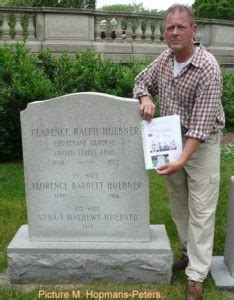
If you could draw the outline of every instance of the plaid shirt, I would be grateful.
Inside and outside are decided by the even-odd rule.
[[[144,95],[157,95],[160,105],[160,112],[161,116],[171,115],[176,114],[180,115],[181,120],[181,124],[183,131],[187,137],[196,138],[203,141],[212,133],[217,133],[224,127],[225,121],[224,113],[221,101],[222,87],[220,70],[217,62],[213,55],[206,51],[204,47],[200,45],[197,48],[190,63],[181,70],[177,76],[173,76],[174,53],[169,49],[165,50],[157,59],[137,76],[134,91],[134,98],[138,98]]]

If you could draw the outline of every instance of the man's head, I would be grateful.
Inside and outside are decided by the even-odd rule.
[[[197,27],[195,23],[194,18],[193,12],[191,8],[184,5],[176,4],[170,7],[169,7],[166,13],[164,21],[165,31],[164,33],[166,41],[168,45],[176,55],[178,52],[179,54],[190,50],[193,45],[192,41],[195,36],[197,29]]]

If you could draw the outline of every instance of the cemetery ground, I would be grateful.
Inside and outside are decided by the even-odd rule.
[[[90,292],[90,299],[112,299],[110,298],[101,298],[105,292],[120,292],[126,292],[133,293],[133,291],[138,292],[141,297],[129,298],[127,299],[150,299],[150,292],[154,292],[158,299],[184,299],[184,293],[186,278],[183,271],[179,271],[173,274],[171,285],[157,285],[135,284],[128,283],[124,284],[108,283],[97,281],[91,284],[81,285],[82,284],[66,285],[35,285],[37,284],[12,285],[9,281],[7,275],[7,261],[6,248],[18,229],[23,224],[27,224],[26,205],[24,187],[23,165],[20,163],[10,163],[0,164],[0,300],[8,299],[27,300],[39,299],[38,291],[42,290],[50,292],[54,291],[67,293],[67,295],[72,296],[72,292],[77,295],[80,293],[79,299],[87,299],[86,292]],[[225,144],[222,145],[221,158],[221,187],[219,200],[216,217],[216,223],[214,247],[214,255],[223,255],[225,238],[229,182],[230,178],[233,174],[234,166],[234,145],[232,140],[233,136],[230,135],[231,140],[226,137]],[[158,176],[154,171],[150,171],[150,218],[151,224],[165,224],[170,240],[175,259],[179,258],[181,254],[175,227],[171,219],[166,190],[165,178]],[[204,300],[234,299],[234,292],[223,291],[215,287],[214,283],[210,275],[205,282],[205,289]],[[76,299],[75,297],[71,297],[58,299]],[[91,292],[93,292],[93,298],[91,298]]]

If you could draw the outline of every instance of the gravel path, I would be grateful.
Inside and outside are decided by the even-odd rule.
[[[225,145],[230,144],[234,145],[234,132],[227,132],[229,133],[225,133],[222,135],[221,144]]]

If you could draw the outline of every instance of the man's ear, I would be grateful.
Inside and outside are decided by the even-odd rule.
[[[193,34],[193,38],[194,40],[197,33],[198,29],[196,24],[193,24],[192,26]]]

